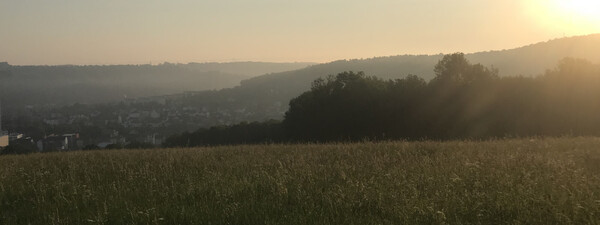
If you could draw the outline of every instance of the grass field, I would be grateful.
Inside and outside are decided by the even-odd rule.
[[[5,156],[0,156],[0,224],[600,224],[600,138],[550,138],[546,139],[518,139],[476,142],[463,141],[447,142],[398,142],[310,145],[269,145],[182,149],[98,151]]]

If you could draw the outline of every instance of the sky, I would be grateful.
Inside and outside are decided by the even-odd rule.
[[[408,54],[431,54],[509,49],[552,39],[600,32],[600,3],[590,0],[357,0],[125,0],[0,0],[0,60],[15,65],[100,64],[128,64],[251,61],[286,62],[327,62],[337,60]]]

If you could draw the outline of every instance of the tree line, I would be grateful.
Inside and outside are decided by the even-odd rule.
[[[431,139],[436,140],[459,139],[474,139],[539,136],[584,135],[600,135],[600,66],[582,59],[566,58],[560,61],[556,67],[537,77],[498,77],[498,70],[469,62],[461,52],[443,56],[434,68],[435,78],[428,82],[412,74],[402,79],[384,80],[358,72],[346,72],[313,81],[310,90],[291,100],[283,121],[256,122],[203,129],[170,137],[165,143],[166,147],[186,146],[263,143],[268,142],[314,142],[399,139],[410,140]]]

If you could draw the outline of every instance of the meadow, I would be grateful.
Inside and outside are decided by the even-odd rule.
[[[561,138],[515,139],[482,141],[414,142],[371,142],[328,144],[268,145],[250,145],[181,149],[90,151],[0,156],[0,224],[600,224],[600,138],[586,137],[565,137]]]

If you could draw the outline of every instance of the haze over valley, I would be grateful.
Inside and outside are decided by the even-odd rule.
[[[73,65],[51,66],[14,66],[5,62],[0,65],[0,85],[2,96],[1,100],[9,107],[16,106],[41,106],[48,105],[53,106],[68,105],[78,103],[82,104],[114,102],[134,98],[181,93],[187,91],[215,90],[237,86],[241,80],[267,73],[281,72],[305,67],[312,63],[269,63],[247,62],[225,63],[199,63],[177,64],[165,63],[158,65],[129,65],[79,66]]]
[[[444,55],[399,55],[364,59],[340,60],[322,64],[304,63],[267,63],[249,62],[227,63],[204,63],[145,65],[81,66],[68,65],[62,66],[13,66],[5,62],[0,69],[4,118],[3,127],[22,132],[35,133],[38,137],[63,130],[72,130],[94,138],[88,142],[101,142],[105,140],[127,139],[145,142],[152,136],[155,143],[161,143],[167,137],[181,132],[224,125],[231,125],[243,122],[282,120],[291,99],[310,89],[313,80],[346,71],[362,71],[367,75],[385,79],[401,79],[409,75],[415,75],[425,80],[430,80],[435,76],[433,68]],[[490,51],[466,54],[466,58],[473,63],[478,63],[498,70],[500,76],[517,76],[536,77],[556,67],[561,59],[568,57],[585,59],[591,62],[600,62],[600,35],[590,35],[555,39],[508,50]]]
[[[79,0],[1,0],[0,11],[0,224],[451,224],[600,224],[600,39],[600,1],[591,0],[304,0],[300,1],[138,0],[83,1]]]

